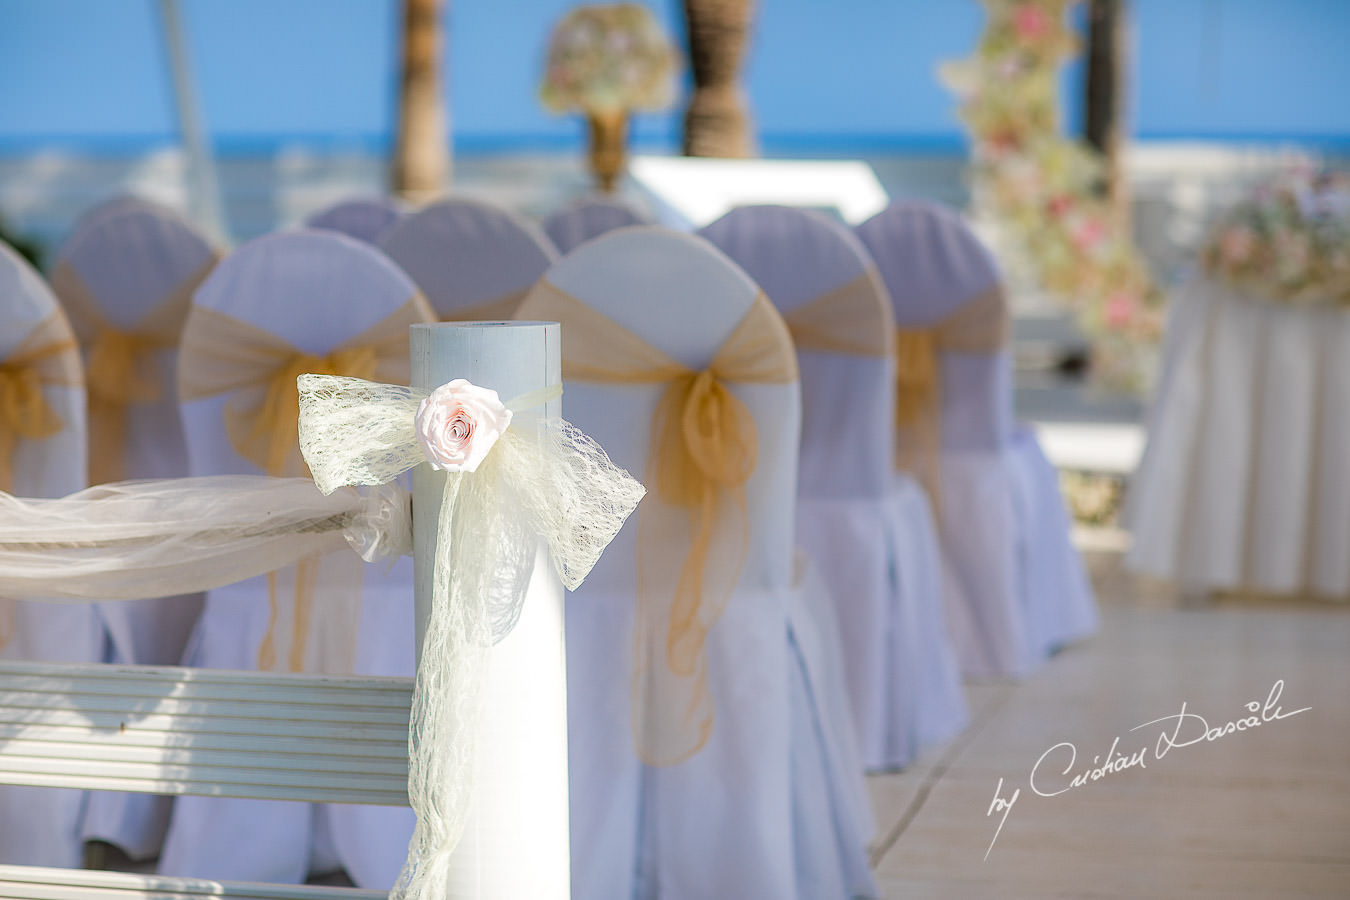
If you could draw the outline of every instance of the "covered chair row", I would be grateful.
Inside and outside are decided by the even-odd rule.
[[[1024,676],[1056,649],[1093,633],[1098,625],[1096,607],[1084,567],[1070,541],[1069,526],[1056,475],[1029,429],[1018,425],[1013,417],[1009,307],[1003,279],[991,254],[954,210],[927,203],[896,203],[859,226],[856,232],[875,260],[893,301],[899,346],[897,448],[903,467],[915,474],[928,491],[938,523],[944,562],[944,590],[951,633],[966,676]]]
[[[0,491],[35,497],[61,497],[87,485],[87,440],[85,382],[77,341],[66,316],[44,281],[18,254],[0,242],[0,426]],[[80,865],[82,841],[80,833],[84,800],[82,791],[0,785],[0,862],[71,867]],[[0,598],[0,658],[82,663],[102,661],[105,631],[97,609],[89,605],[56,605]]]

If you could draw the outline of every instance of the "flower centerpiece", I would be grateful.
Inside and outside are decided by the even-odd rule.
[[[546,68],[540,94],[544,106],[556,113],[579,111],[588,119],[591,169],[604,192],[612,191],[625,163],[628,119],[633,111],[656,111],[667,108],[674,100],[677,59],[675,48],[647,8],[634,2],[611,5],[588,5],[575,8],[554,27],[548,47]]]
[[[1350,174],[1317,172],[1307,165],[1285,173],[1257,187],[1248,198],[1220,217],[1200,251],[1200,264],[1210,276],[1247,293],[1276,302],[1350,308]]]
[[[1137,385],[1144,381],[1162,326],[1162,296],[1127,232],[1097,189],[1103,182],[1102,159],[1091,147],[1060,134],[1057,81],[1060,64],[1079,51],[1076,39],[1065,23],[1066,13],[1078,0],[982,0],[987,12],[986,27],[974,57],[942,66],[941,78],[961,99],[960,116],[970,131],[972,143],[972,193],[977,210],[999,224],[1040,285],[1071,308],[1095,346],[1094,365],[1097,373],[1113,383]]]

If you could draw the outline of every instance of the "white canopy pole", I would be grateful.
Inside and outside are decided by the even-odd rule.
[[[563,591],[541,539],[534,572],[520,617],[514,629],[488,652],[483,691],[483,712],[478,727],[473,799],[464,834],[453,855],[449,900],[567,900],[570,895],[567,740]],[[556,323],[502,322],[413,325],[411,329],[412,387],[430,390],[458,377],[497,391],[502,401],[561,382],[560,326]],[[413,471],[416,637],[419,656],[432,601],[432,575],[438,516],[446,475],[423,464]],[[561,401],[553,400],[542,411],[549,416],[561,416]]]
[[[200,116],[177,0],[159,0],[170,66],[180,131],[187,159],[189,208],[196,223],[221,245],[229,244],[229,234],[221,201],[220,189],[212,155],[205,134],[205,126]]]

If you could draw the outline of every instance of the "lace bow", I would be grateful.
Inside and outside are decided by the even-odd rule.
[[[326,494],[345,485],[382,485],[424,461],[448,470],[438,516],[432,604],[415,685],[410,730],[409,800],[419,820],[393,897],[447,897],[448,859],[467,821],[474,758],[473,727],[463,727],[478,717],[484,656],[491,645],[506,636],[517,621],[533,569],[538,537],[547,542],[557,574],[569,591],[579,586],[645,493],[643,486],[611,462],[601,447],[565,420],[521,414],[559,395],[559,386],[499,404],[494,393],[458,381],[431,392],[346,377],[306,374],[299,376],[299,446],[318,488]],[[469,453],[473,468],[459,468],[427,443],[428,420],[457,441],[488,440],[488,446]],[[496,405],[495,412],[460,420],[440,402],[444,390],[461,384]]]

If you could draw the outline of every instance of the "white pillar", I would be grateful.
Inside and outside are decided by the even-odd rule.
[[[474,792],[466,830],[453,856],[451,897],[467,900],[568,900],[570,893],[566,696],[564,645],[563,591],[541,541],[534,573],[518,624],[487,656],[482,719],[479,724]],[[412,386],[428,390],[459,377],[496,391],[504,402],[524,393],[561,382],[560,326],[552,322],[414,324],[411,329]],[[430,607],[435,531],[445,475],[422,465],[413,471],[417,644],[419,653]],[[561,415],[561,401],[553,400],[543,411],[548,415]]]

